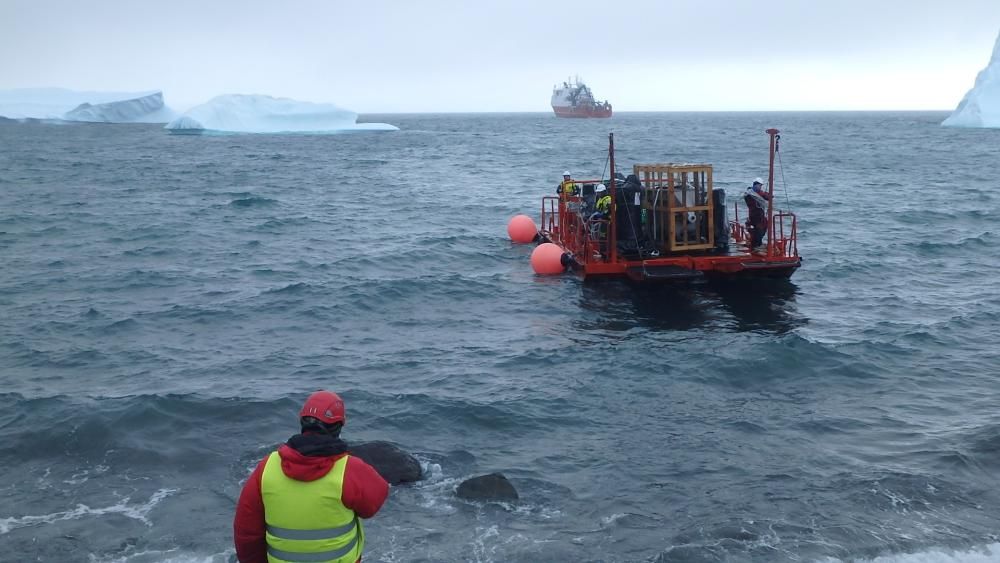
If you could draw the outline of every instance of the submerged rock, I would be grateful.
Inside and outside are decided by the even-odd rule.
[[[471,478],[464,481],[457,487],[457,495],[461,498],[469,500],[496,501],[517,500],[519,496],[515,488],[501,472]]]
[[[422,479],[422,471],[419,462],[411,455],[390,442],[382,441],[353,444],[349,448],[349,453],[363,460],[376,469],[381,476],[392,485],[409,482],[414,482]]]

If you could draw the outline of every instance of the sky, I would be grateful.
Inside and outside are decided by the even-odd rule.
[[[0,89],[49,87],[128,92],[162,90],[168,105],[181,110],[223,93],[262,94],[335,104],[362,113],[548,111],[553,85],[575,75],[585,80],[599,99],[610,99],[616,111],[923,110],[953,110],[989,61],[1000,30],[1000,0],[614,0],[610,1],[482,0],[214,0],[153,2],[145,0],[0,0]]]

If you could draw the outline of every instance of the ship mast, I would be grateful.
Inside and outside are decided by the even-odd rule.
[[[611,201],[609,209],[610,216],[608,227],[609,231],[608,235],[610,248],[609,261],[613,263],[617,262],[616,203],[616,188],[615,165],[614,144],[613,131],[609,136],[610,185],[609,190]]]
[[[778,142],[780,138],[779,129],[771,128],[766,130],[770,137],[769,158],[768,187],[768,199],[767,226],[768,232],[767,257],[773,256],[774,227],[773,222],[774,170],[775,155],[778,149]]]

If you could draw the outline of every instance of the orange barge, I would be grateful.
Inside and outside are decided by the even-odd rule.
[[[727,220],[725,190],[713,188],[712,166],[708,164],[666,164],[634,165],[632,175],[626,177],[615,170],[614,134],[609,134],[608,160],[610,164],[610,180],[574,180],[573,193],[543,198],[538,239],[540,243],[553,243],[562,249],[561,264],[586,279],[625,278],[638,282],[710,279],[736,279],[750,277],[789,278],[800,266],[802,260],[798,252],[796,216],[791,212],[775,209],[773,205],[774,166],[780,138],[778,129],[767,129],[770,139],[768,176],[766,187],[766,245],[751,248],[749,225],[741,223],[738,202],[733,205],[734,217]],[[597,199],[604,186],[610,198],[610,211],[597,212]]]

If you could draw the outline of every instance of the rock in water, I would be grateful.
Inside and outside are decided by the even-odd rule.
[[[349,454],[358,457],[376,469],[381,476],[392,485],[397,485],[401,483],[419,481],[422,477],[422,471],[419,463],[415,458],[392,443],[383,441],[370,442],[354,444],[349,447]]]
[[[519,497],[517,491],[502,473],[490,474],[471,478],[464,481],[457,487],[457,495],[461,498],[470,500],[495,501],[517,500]]]

